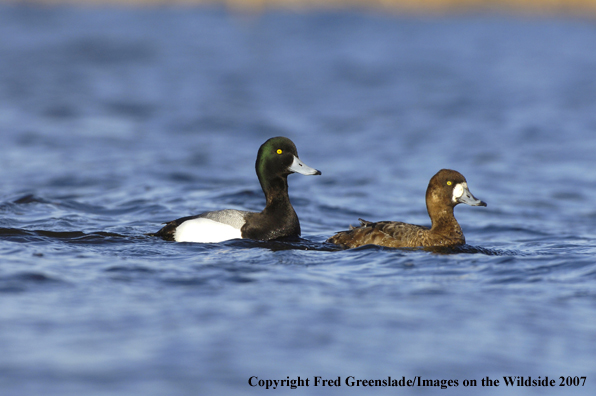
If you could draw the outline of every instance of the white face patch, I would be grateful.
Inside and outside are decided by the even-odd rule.
[[[457,203],[459,198],[463,195],[464,191],[467,190],[467,184],[468,183],[464,182],[463,183],[459,183],[454,187],[453,191],[452,202]]]

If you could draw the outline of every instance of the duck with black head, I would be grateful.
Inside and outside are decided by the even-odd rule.
[[[454,207],[461,203],[473,206],[488,206],[485,202],[477,199],[470,193],[465,177],[460,173],[454,170],[442,169],[431,178],[426,193],[426,200],[427,210],[431,220],[431,228],[399,222],[389,221],[371,222],[359,219],[361,226],[337,233],[326,241],[350,248],[371,244],[389,247],[416,247],[455,246],[465,244],[465,238],[461,228],[454,216]]]
[[[299,173],[305,175],[321,175],[321,172],[306,165],[299,158],[295,144],[289,139],[285,137],[274,137],[263,143],[259,149],[255,166],[257,175],[266,199],[266,206],[262,212],[253,212],[229,209],[207,212],[198,215],[180,218],[169,222],[154,235],[170,241],[183,242],[221,242],[227,240],[239,238],[245,238],[257,240],[271,240],[286,237],[295,237],[300,236],[301,232],[299,220],[295,211],[290,202],[288,191],[287,176],[293,173]]]

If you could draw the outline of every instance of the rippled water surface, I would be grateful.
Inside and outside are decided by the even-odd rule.
[[[209,8],[147,9],[35,8],[0,6],[0,386],[3,395],[168,395],[293,393],[310,394],[380,393],[385,394],[594,394],[596,379],[596,27],[592,20],[475,15],[422,17],[349,12],[268,12],[244,15]],[[269,136],[289,136],[296,144],[303,162],[324,172],[319,177],[289,176],[290,195],[301,222],[303,240],[291,242],[230,241],[218,244],[176,244],[147,236],[165,221],[208,210],[228,208],[261,210],[265,202],[253,168],[258,148]],[[455,212],[469,243],[460,249],[444,251],[366,247],[342,251],[323,242],[361,217],[370,220],[397,220],[428,225],[424,195],[429,178],[443,167],[463,172],[474,195],[488,203],[488,208],[458,206]],[[458,380],[459,387],[349,388],[344,381],[349,375],[357,379],[412,378]],[[248,386],[250,376],[266,379],[341,377],[341,387],[269,390]],[[504,386],[502,376],[538,377],[587,376],[585,386],[543,389]],[[501,387],[481,388],[481,378],[501,379]],[[464,379],[477,379],[478,388],[463,388]]]

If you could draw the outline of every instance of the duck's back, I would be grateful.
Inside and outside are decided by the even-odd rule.
[[[412,247],[425,246],[429,245],[429,230],[427,227],[399,222],[385,221],[375,222],[371,222],[359,219],[361,226],[352,228],[348,231],[344,231],[340,232],[328,239],[328,242],[342,245],[351,248],[371,244],[379,245],[389,247]]]

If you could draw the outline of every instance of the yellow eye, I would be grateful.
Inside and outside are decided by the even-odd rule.
[[[283,150],[282,152],[282,149],[277,149],[277,154],[282,154]]]
[[[451,181],[447,181],[447,185],[450,185],[448,186],[452,185],[452,182]]]

